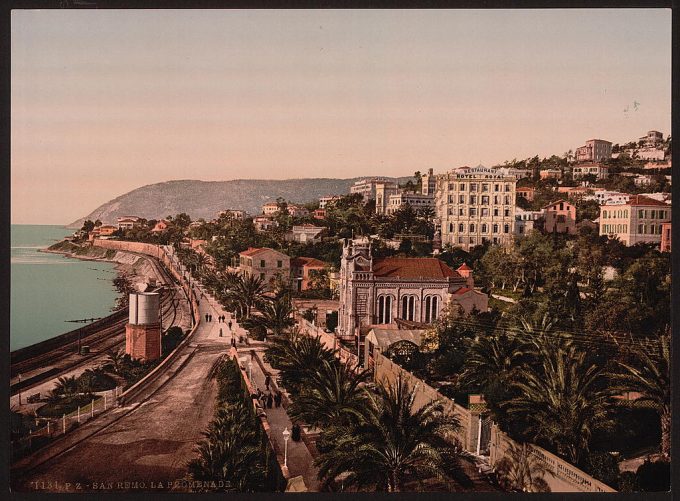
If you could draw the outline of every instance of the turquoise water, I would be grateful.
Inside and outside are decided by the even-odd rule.
[[[84,325],[66,321],[71,320],[102,317],[110,314],[118,295],[112,283],[116,275],[113,263],[77,260],[60,255],[41,253],[38,249],[48,247],[73,231],[59,226],[27,225],[11,225],[11,275],[10,308],[10,349],[15,350],[42,341]]]

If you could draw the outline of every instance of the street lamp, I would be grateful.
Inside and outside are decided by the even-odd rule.
[[[19,391],[18,395],[19,405],[20,407],[22,405],[21,400],[21,384],[22,378],[21,374],[18,374]]]
[[[282,433],[284,440],[284,466],[287,467],[287,445],[291,434],[289,430],[288,430],[286,426],[284,430]]]

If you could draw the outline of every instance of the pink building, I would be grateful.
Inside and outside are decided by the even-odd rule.
[[[326,265],[324,262],[315,258],[307,257],[292,258],[290,263],[291,269],[291,279],[296,290],[301,291],[308,290],[310,287],[310,279],[313,279],[315,274],[319,273],[325,269]]]
[[[543,207],[544,223],[544,231],[548,233],[557,232],[557,233],[576,234],[576,209],[574,205],[564,200],[559,200]]]
[[[589,161],[593,162],[597,162],[611,157],[612,143],[608,141],[597,139],[591,139],[586,141],[585,145],[576,149],[575,158],[577,162]]]

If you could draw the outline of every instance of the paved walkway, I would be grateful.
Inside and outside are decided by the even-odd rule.
[[[288,451],[287,464],[290,478],[302,476],[309,491],[318,491],[319,482],[317,476],[318,471],[313,465],[313,458],[303,441],[294,442],[291,437],[288,441]],[[262,370],[262,365],[274,380],[277,373],[264,359],[263,354],[266,348],[266,344],[262,342],[250,341],[249,347],[243,344],[238,344],[239,358],[247,357],[248,362],[251,362],[250,369],[245,372],[252,372],[251,381],[255,387],[266,393],[265,382],[265,375]],[[283,455],[285,451],[285,444],[282,433],[285,428],[292,432],[292,423],[283,406],[278,408],[274,407],[265,410],[270,429],[272,438],[278,451]],[[214,316],[227,315],[227,323],[231,317],[230,313],[225,311],[218,302],[206,293],[206,298],[215,309]],[[246,331],[232,319],[233,334],[238,341],[238,336],[246,336]],[[253,351],[258,360],[251,359]],[[223,331],[229,333],[228,326]]]

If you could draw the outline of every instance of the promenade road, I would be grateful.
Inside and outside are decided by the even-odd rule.
[[[124,407],[115,409],[57,440],[51,445],[14,465],[11,474],[11,484],[14,491],[34,491],[43,489],[61,492],[82,492],[98,490],[134,490],[134,481],[140,490],[161,489],[166,490],[186,474],[186,463],[195,456],[194,448],[213,415],[216,393],[216,382],[207,376],[219,357],[229,350],[230,336],[219,337],[219,330],[228,331],[226,324],[218,323],[214,303],[202,298],[199,305],[202,321],[193,336],[154,384]],[[213,322],[204,322],[205,313],[214,314]]]

